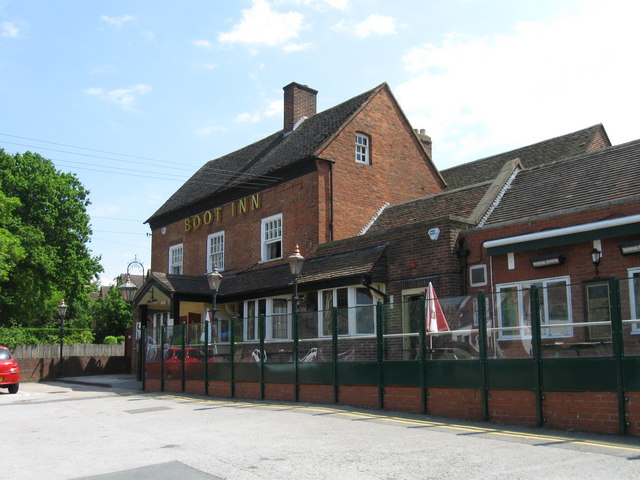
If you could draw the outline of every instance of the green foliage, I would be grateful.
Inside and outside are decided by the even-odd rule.
[[[48,345],[54,345],[59,343],[60,337],[60,332],[59,328],[38,328],[4,327],[0,326],[0,344],[12,349],[19,345],[37,345],[41,344]],[[94,342],[94,332],[90,329],[65,329],[63,343],[67,345],[82,344],[89,344]]]
[[[103,343],[107,345],[117,345],[118,343],[118,341],[116,337],[112,336],[106,336],[104,339]]]
[[[15,268],[15,265],[25,257],[26,253],[19,240],[9,229],[14,226],[13,211],[21,204],[18,198],[8,198],[0,189],[0,282],[8,281],[10,272]]]
[[[86,286],[102,271],[98,258],[91,256],[87,246],[91,233],[87,211],[89,203],[88,192],[74,175],[56,170],[52,162],[35,153],[8,155],[0,148],[0,239],[0,325],[34,327],[54,326],[56,321],[56,307],[63,298],[69,306],[67,319],[77,319],[78,325],[88,326],[90,322],[90,304]]]
[[[95,320],[96,336],[99,341],[107,336],[116,336],[123,335],[127,327],[131,325],[132,315],[131,305],[124,301],[117,288],[111,287],[105,297],[96,302],[93,315]]]
[[[118,342],[118,344],[124,344],[125,342],[125,336],[123,335],[119,335],[121,336],[117,336],[116,338]]]

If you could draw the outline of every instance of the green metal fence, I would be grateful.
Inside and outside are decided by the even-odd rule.
[[[441,298],[437,301],[446,321],[446,328],[429,329],[426,323],[435,303],[426,297],[406,303],[383,304],[250,318],[217,319],[211,327],[204,323],[161,327],[140,337],[153,339],[151,349],[146,351],[146,378],[160,379],[162,391],[166,380],[181,379],[183,392],[186,380],[202,380],[208,389],[209,381],[228,382],[232,397],[239,382],[259,383],[260,398],[264,398],[265,383],[291,384],[297,401],[300,384],[332,385],[334,402],[338,401],[340,385],[378,386],[378,407],[384,408],[384,388],[391,386],[419,387],[422,394],[422,411],[427,412],[427,389],[434,387],[475,389],[481,392],[483,418],[488,420],[488,397],[491,390],[526,390],[535,393],[537,423],[541,426],[543,392],[607,391],[617,393],[621,433],[625,428],[625,391],[640,391],[640,333],[640,283],[637,278],[611,279],[571,285],[565,278],[498,286],[490,294]]]

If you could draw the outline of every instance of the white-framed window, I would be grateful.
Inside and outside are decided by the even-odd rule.
[[[530,301],[530,288],[534,285],[538,287],[538,291],[540,303],[540,314],[541,334],[542,338],[569,337],[573,336],[573,328],[568,324],[572,323],[572,314],[569,276],[506,284],[496,285],[497,300],[498,325],[503,329],[498,333],[501,339],[513,339],[530,338],[531,334]],[[515,327],[512,329],[505,329],[509,327]]]
[[[207,239],[207,271],[210,272],[214,270],[214,266],[220,271],[224,271],[224,254],[225,234],[223,230],[209,235]]]
[[[261,226],[262,233],[261,238],[261,243],[262,261],[265,262],[282,258],[283,247],[282,246],[282,214],[278,214],[264,219],[262,219]]]
[[[332,332],[332,311],[334,307],[338,307],[338,317],[337,321],[338,335],[375,335],[375,301],[371,291],[367,288],[362,286],[351,286],[318,291],[318,304],[320,305],[318,315],[318,330],[320,336],[330,336]]]
[[[640,267],[636,268],[632,268],[628,269],[629,293],[631,320],[640,320]],[[640,321],[632,324],[631,334],[640,334]]]
[[[180,244],[169,247],[169,263],[168,274],[183,274],[183,244]]]
[[[370,137],[363,133],[356,133],[355,138],[355,160],[357,163],[368,164],[370,163]]]
[[[286,298],[265,298],[245,301],[244,313],[245,311],[244,323],[245,341],[259,340],[259,320],[260,316],[265,316],[265,340],[288,340],[292,339],[290,301]]]
[[[469,270],[470,284],[472,287],[483,286],[487,284],[487,272],[486,265],[482,264],[483,265],[477,265],[471,266]]]

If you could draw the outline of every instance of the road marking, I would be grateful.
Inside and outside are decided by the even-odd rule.
[[[481,434],[485,435],[546,442],[533,444],[534,446],[571,445],[585,446],[640,453],[640,445],[635,445],[575,438],[539,433],[520,432],[488,427],[484,427],[427,420],[416,419],[399,416],[361,412],[335,407],[265,403],[255,403],[243,401],[223,400],[189,397],[172,394],[170,395],[161,395],[157,398],[173,399],[183,403],[193,403],[212,404],[220,407],[239,408],[261,408],[276,411],[299,411],[303,413],[310,413],[316,415],[333,415],[345,417],[355,420],[376,420],[388,423],[404,425],[408,428],[424,428],[429,427],[461,432],[460,435],[469,434]],[[197,410],[204,410],[202,407]]]

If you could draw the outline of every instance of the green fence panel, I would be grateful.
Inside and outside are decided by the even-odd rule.
[[[533,391],[535,385],[534,380],[534,366],[531,359],[488,359],[487,364],[488,386],[490,390],[522,390]]]
[[[394,361],[390,362],[383,362],[382,366],[383,370],[384,386],[404,386],[421,387],[421,370],[419,361]]]
[[[337,366],[339,383],[341,385],[365,385],[376,386],[378,383],[378,371],[376,362],[338,362]]]
[[[332,385],[333,379],[333,364],[328,362],[305,362],[299,364],[299,378],[300,384],[321,384]]]
[[[295,384],[295,366],[293,363],[277,362],[268,362],[264,364],[264,381],[267,383],[278,383]]]
[[[543,359],[542,363],[543,375],[543,391],[567,392],[578,391],[616,391],[615,362],[613,358],[602,358],[592,357],[585,358]]]
[[[435,387],[466,388],[477,389],[481,388],[482,363],[478,360],[435,360],[427,362],[426,366],[427,370],[427,387]]]
[[[260,382],[260,363],[235,363],[235,382]]]
[[[625,379],[625,387],[626,391],[631,392],[640,392],[640,357],[635,357],[627,357],[623,359],[623,371]]]

